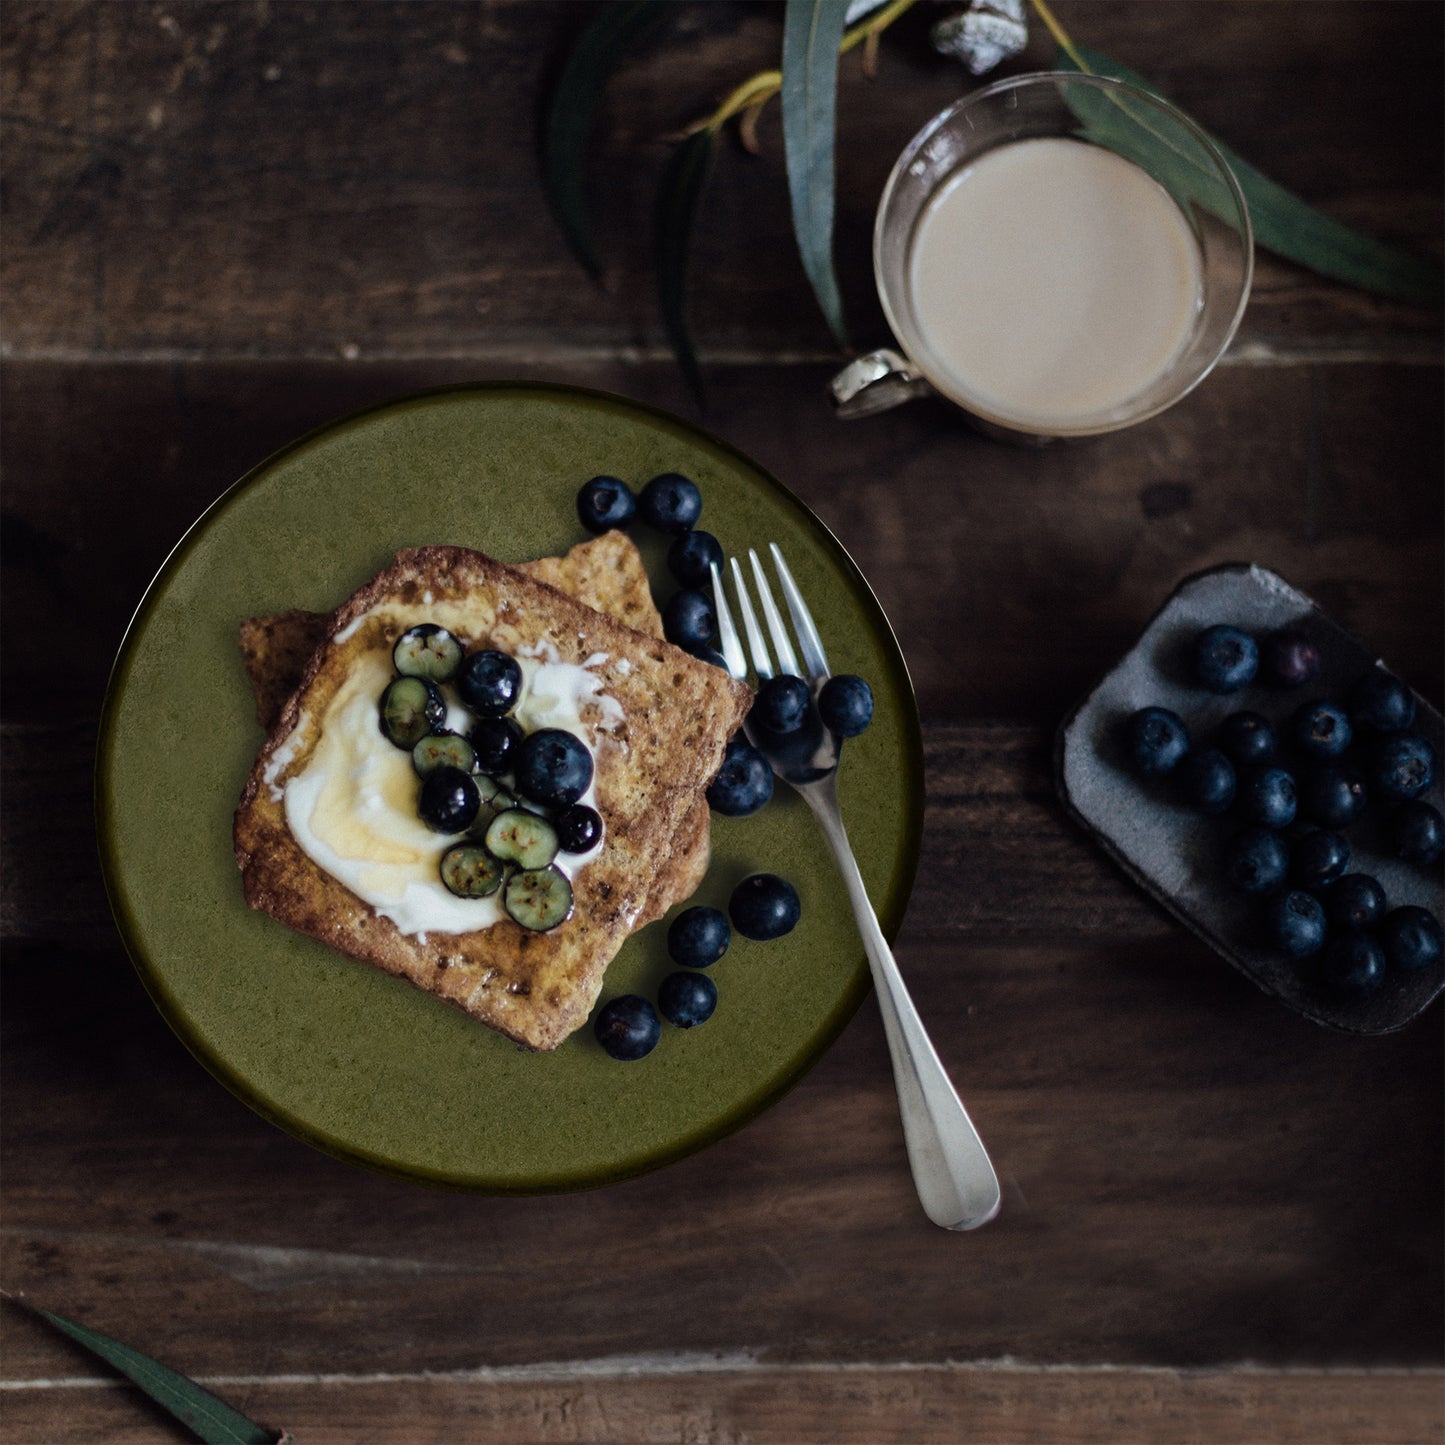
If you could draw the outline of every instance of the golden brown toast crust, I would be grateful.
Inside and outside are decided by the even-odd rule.
[[[646,570],[635,544],[620,531],[611,531],[572,548],[566,555],[520,564],[516,568],[650,636],[663,637],[662,621],[651,596]],[[240,648],[255,700],[258,722],[266,734],[274,729],[289,698],[297,690],[313,653],[326,640],[333,615],[292,609],[284,613],[247,619],[240,624]],[[672,907],[690,897],[703,882],[710,860],[710,811],[703,797],[692,806],[668,849],[668,859],[639,918],[638,927],[662,917]]]
[[[246,783],[235,821],[235,849],[249,904],[334,948],[408,979],[532,1049],[552,1049],[588,1017],[607,964],[640,917],[666,865],[666,849],[722,760],[723,749],[752,702],[750,689],[665,642],[645,636],[521,572],[465,548],[431,547],[405,552],[338,610]],[[316,744],[320,719],[360,657],[391,646],[401,618],[413,616],[428,595],[433,612],[453,604],[467,609],[477,625],[459,634],[466,646],[551,646],[562,661],[579,665],[601,651],[608,656],[592,670],[624,712],[618,744],[598,735],[597,802],[607,825],[603,852],[574,879],[576,905],[570,918],[549,933],[530,933],[507,919],[475,933],[406,935],[315,864],[292,836],[284,814],[283,785],[304,768]]]

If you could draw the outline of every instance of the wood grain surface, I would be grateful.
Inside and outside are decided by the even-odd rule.
[[[697,416],[663,344],[651,283],[650,206],[668,135],[778,53],[780,6],[684,3],[616,78],[597,120],[591,197],[607,274],[595,287],[572,261],[541,198],[535,139],[544,90],[589,8],[571,3],[108,3],[14,0],[0,10],[0,406],[0,723],[0,988],[4,1093],[0,1286],[125,1339],[304,1441],[1167,1441],[1430,1442],[1445,1436],[1441,1008],[1386,1039],[1340,1038],[1284,1012],[1132,889],[1057,807],[1049,768],[1053,727],[1184,574],[1222,560],[1260,560],[1308,591],[1438,704],[1444,683],[1441,315],[1337,287],[1263,254],[1242,335],[1208,383],[1159,419],[1086,445],[1030,450],[988,443],[935,403],[844,427],[826,409],[834,355],[791,245],[777,110],[764,114],[759,158],[724,146],[700,221],[693,315],[710,389],[705,424],[787,482],[839,535],[875,588],[902,642],[926,721],[926,859],[897,951],[905,975],[1000,1167],[1005,1210],[984,1232],[951,1237],[926,1224],[911,1189],[877,1009],[870,999],[827,1057],[779,1106],[712,1148],[659,1173],[586,1195],[503,1201],[436,1192],[353,1170],[267,1126],[202,1071],[152,1008],[120,946],[98,875],[90,766],[105,680],[130,614],[178,535],[227,485],[281,444],[343,412],[421,387],[519,375],[601,388]],[[1441,10],[1416,3],[1058,0],[1074,38],[1143,72],[1251,161],[1337,218],[1428,255],[1441,253]],[[843,66],[837,258],[856,341],[886,339],[867,266],[871,210],[895,154],[924,120],[972,82],[926,47],[934,7],[919,7],[885,38],[876,82]],[[11,1305],[1,1305],[0,1436],[15,1443],[188,1438],[82,1352]],[[1014,71],[1049,61],[1039,33]]]

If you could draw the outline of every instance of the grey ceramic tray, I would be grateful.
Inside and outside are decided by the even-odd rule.
[[[1361,1035],[1387,1033],[1412,1020],[1440,994],[1445,978],[1439,966],[1417,974],[1389,972],[1381,989],[1366,1001],[1350,1004],[1331,998],[1316,982],[1313,960],[1293,961],[1262,946],[1256,930],[1257,905],[1232,893],[1219,875],[1219,852],[1231,829],[1230,821],[1193,814],[1171,799],[1167,782],[1150,787],[1127,771],[1120,741],[1121,722],[1132,712],[1151,703],[1171,708],[1185,718],[1195,739],[1208,739],[1226,714],[1248,708],[1282,724],[1303,701],[1341,696],[1378,661],[1366,647],[1276,574],[1255,565],[1226,565],[1192,576],[1179,585],[1138,641],[1061,725],[1056,746],[1057,785],[1066,807],[1135,881],[1263,990],[1316,1022]],[[1301,630],[1320,650],[1321,674],[1307,687],[1288,689],[1258,685],[1222,698],[1191,685],[1185,669],[1189,643],[1202,626],[1226,622],[1260,635],[1286,627]],[[1415,903],[1445,915],[1445,892],[1439,870],[1421,870],[1384,854],[1377,831],[1379,809],[1372,808],[1346,831],[1353,853],[1350,870],[1374,873],[1386,890],[1390,907]],[[1417,697],[1416,729],[1441,753],[1444,728],[1440,714]],[[1425,798],[1442,808],[1442,781],[1438,775]]]

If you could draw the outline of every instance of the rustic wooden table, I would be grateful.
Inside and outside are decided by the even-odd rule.
[[[776,110],[763,117],[761,158],[724,146],[700,224],[693,313],[712,393],[705,423],[797,489],[859,559],[901,635],[926,721],[926,865],[897,951],[924,1015],[989,1142],[1005,1186],[1003,1216],[981,1233],[952,1237],[923,1220],[907,1173],[886,1052],[871,999],[822,1063],[777,1107],[713,1148],[654,1175],[585,1196],[498,1200],[439,1193],[358,1172],[269,1127],[212,1080],[163,1025],[125,959],[101,888],[91,817],[91,758],[106,675],[132,608],[179,533],[231,480],[289,438],[352,407],[439,382],[522,376],[597,386],[694,414],[663,342],[650,279],[650,197],[672,132],[778,53],[778,6],[679,3],[659,40],[624,66],[600,114],[594,199],[607,279],[594,287],[575,266],[543,204],[534,145],[540,98],[587,7],[536,3],[10,3],[0,13],[4,71],[4,1286],[159,1356],[300,1441],[1440,1440],[1442,1432],[1442,1011],[1386,1039],[1336,1037],[1278,1008],[1135,891],[1059,811],[1049,775],[1053,726],[1183,574],[1223,559],[1262,560],[1310,591],[1438,703],[1442,690],[1441,317],[1324,282],[1262,253],[1244,329],[1214,377],[1162,418],[1088,445],[1037,452],[990,444],[929,403],[847,427],[831,419],[823,386],[836,362],[791,243]],[[1346,223],[1425,252],[1440,250],[1442,12],[1438,4],[1058,1],[1074,37],[1137,68],[1258,165]],[[839,266],[858,337],[885,339],[867,265],[870,214],[893,156],[924,119],[973,82],[926,48],[927,12],[887,36],[873,84],[845,65],[839,155]],[[143,1398],[14,1306],[4,1306],[4,1438],[17,1442],[183,1439]],[[1048,63],[1040,34],[1014,70]]]

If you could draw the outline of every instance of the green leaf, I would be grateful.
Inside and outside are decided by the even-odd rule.
[[[114,1339],[21,1299],[17,1301],[121,1372],[177,1420],[189,1427],[207,1445],[275,1445],[277,1435],[259,1426],[192,1381]]]
[[[657,199],[656,240],[659,295],[666,330],[678,363],[702,406],[704,402],[704,385],[689,331],[686,311],[689,244],[699,204],[711,167],[717,132],[710,128],[699,131],[682,142],[671,156],[661,178]]]
[[[804,268],[820,306],[839,346],[847,348],[843,309],[832,258],[835,200],[834,169],[836,96],[839,49],[844,33],[849,0],[787,0],[784,23],[781,100],[785,154],[794,228]]]
[[[611,74],[626,53],[663,19],[668,8],[664,0],[610,0],[580,35],[569,54],[550,99],[544,124],[543,147],[544,181],[549,200],[574,253],[594,277],[602,272],[592,240],[584,193],[585,152],[597,104]]]
[[[1445,297],[1445,273],[1439,264],[1390,248],[1325,216],[1258,171],[1215,138],[1211,138],[1233,170],[1248,203],[1255,239],[1260,246],[1332,279],[1403,300],[1431,303]],[[1103,93],[1070,102],[1085,124],[1084,135],[1147,165],[1181,202],[1191,199],[1218,215],[1228,211],[1219,183],[1184,150]],[[1165,99],[1158,89],[1132,71],[1097,52],[1082,49],[1078,52],[1089,71],[1133,84]],[[1058,70],[1079,69],[1061,47],[1055,61]]]

